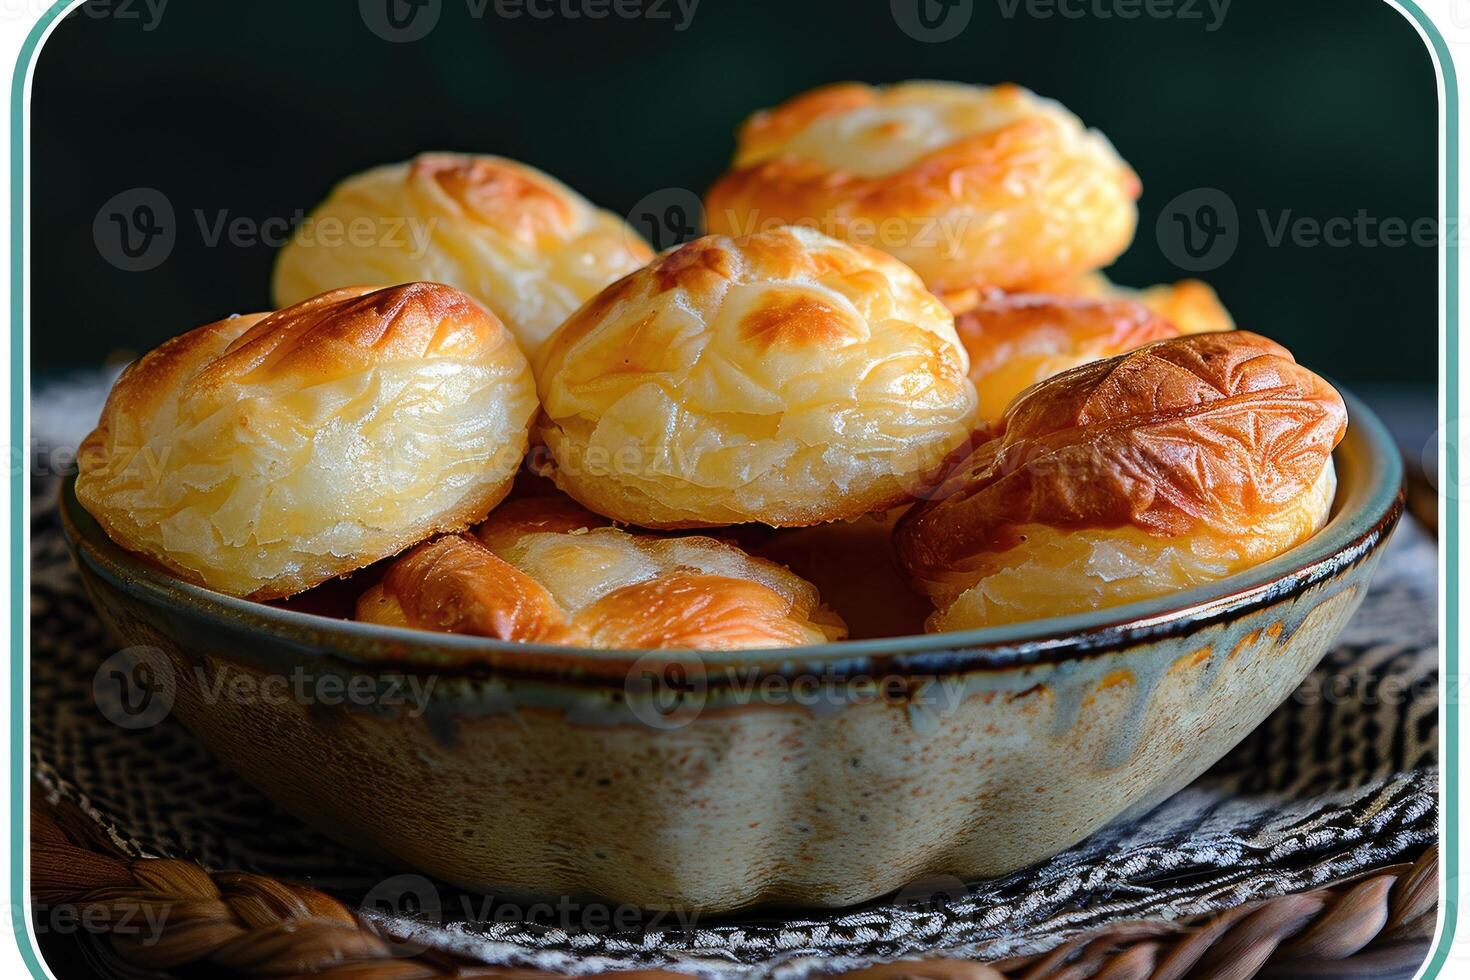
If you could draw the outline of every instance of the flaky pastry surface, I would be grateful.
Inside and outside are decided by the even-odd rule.
[[[956,330],[970,357],[970,376],[979,392],[981,421],[997,422],[1008,404],[1025,389],[1042,380],[1085,363],[1122,353],[1150,342],[1180,335],[1178,328],[1137,301],[1120,299],[1102,300],[1022,293],[998,294],[980,301],[956,318]]]
[[[624,532],[563,498],[538,497],[509,501],[470,535],[449,535],[421,545],[396,561],[358,603],[359,620],[515,640],[614,649],[738,649],[805,645],[843,638],[847,632],[840,619],[823,607],[815,588],[780,565],[750,557],[735,546],[703,536],[669,537]]]
[[[386,557],[436,532],[460,529],[480,519],[505,495],[526,449],[536,399],[528,363],[506,328],[480,305],[447,285],[419,283],[373,291],[363,288],[339,289],[277,312],[229,318],[173,338],[132,365],[114,385],[97,427],[80,449],[77,497],[116,541],[161,563],[187,579],[227,593],[261,599],[287,596]]]
[[[434,153],[403,163],[379,167],[343,180],[314,211],[277,258],[273,295],[278,305],[288,305],[331,288],[364,283],[386,285],[419,280],[441,281],[464,291],[490,307],[512,331],[528,355],[579,305],[612,281],[648,262],[653,253],[641,237],[616,215],[596,207],[567,186],[535,168],[500,157]]]
[[[941,606],[935,628],[983,625],[1106,606],[1200,584],[1279,554],[1313,534],[1327,518],[1334,485],[1330,455],[1346,429],[1346,409],[1334,388],[1295,362],[1285,348],[1253,333],[1229,332],[1180,337],[1147,345],[1131,353],[1085,365],[1039,383],[1010,405],[994,438],[981,445],[925,502],[910,511],[895,529],[895,547],[911,578]]]
[[[706,194],[706,222],[713,233],[748,234],[778,223],[807,223],[831,235],[884,248],[913,268],[940,295],[986,287],[1013,288],[1041,280],[1076,275],[1107,265],[1127,247],[1135,231],[1139,179],[1100,133],[1087,129],[1062,105],[1010,84],[982,87],[955,83],[912,81],[881,88],[847,82],[815,89],[753,116],[739,130],[733,166]]]
[[[785,228],[744,238],[706,236],[672,251],[610,287],[576,313],[545,346],[538,370],[543,406],[539,432],[555,458],[555,482],[583,505],[617,520],[649,527],[692,527],[761,522],[776,526],[807,525],[869,513],[902,501],[968,434],[977,401],[951,315],[908,268],[878,250],[841,243],[807,229]]]

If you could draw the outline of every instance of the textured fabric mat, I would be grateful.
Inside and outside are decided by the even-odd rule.
[[[370,903],[365,914],[414,947],[435,946],[484,960],[575,973],[656,965],[711,976],[801,976],[909,956],[943,954],[988,959],[1038,952],[1115,920],[1200,914],[1313,887],[1414,857],[1437,837],[1437,554],[1432,540],[1407,517],[1384,553],[1372,588],[1336,646],[1299,692],[1205,776],[1148,815],[1115,823],[1076,847],[1030,870],[982,883],[918,882],[898,899],[839,913],[719,921],[672,916],[627,923],[624,910],[515,906],[435,885],[429,914],[402,917]],[[211,759],[174,720],[133,732],[106,721],[92,697],[93,676],[115,647],[102,632],[65,551],[55,513],[56,479],[37,478],[32,495],[32,758],[36,777],[47,790],[81,807],[135,856],[190,856],[212,869],[245,869],[311,882],[355,904],[402,870],[375,866],[299,824]]]

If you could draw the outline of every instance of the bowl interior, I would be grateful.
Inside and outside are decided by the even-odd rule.
[[[1043,658],[1060,649],[1101,649],[1237,612],[1327,576],[1371,551],[1390,531],[1402,508],[1403,469],[1395,443],[1380,421],[1356,397],[1344,392],[1349,414],[1349,430],[1334,455],[1339,487],[1328,524],[1310,540],[1260,565],[1212,583],[1154,599],[1088,612],[957,632],[841,642],[795,648],[699,653],[701,662],[777,670],[868,665],[875,660],[932,664],[964,651],[967,659],[996,669]],[[61,494],[62,525],[83,562],[114,587],[146,601],[161,604],[195,617],[226,621],[343,659],[378,665],[386,661],[440,669],[469,660],[503,669],[577,665],[595,674],[620,672],[629,661],[651,656],[677,660],[678,651],[596,650],[521,643],[340,620],[243,600],[183,582],[113,543],[74,497],[74,478],[66,479]]]

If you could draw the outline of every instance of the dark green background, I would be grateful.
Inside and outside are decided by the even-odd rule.
[[[1256,212],[1309,217],[1425,218],[1436,214],[1436,91],[1429,55],[1408,23],[1381,0],[1234,0],[1217,31],[1205,19],[1033,16],[1024,3],[1008,18],[1009,0],[974,0],[973,20],[956,41],[921,44],[898,29],[887,0],[702,0],[687,31],[668,20],[570,20],[471,16],[471,0],[444,0],[439,25],[421,42],[386,43],[366,27],[356,0],[170,0],[151,30],[142,0],[132,0],[138,16],[74,16],[56,30],[35,68],[33,145],[33,357],[42,369],[94,363],[118,352],[136,351],[220,315],[265,307],[272,248],[205,244],[193,212],[263,221],[310,207],[345,174],[432,148],[501,153],[544,168],[605,206],[625,212],[652,190],[684,186],[702,192],[729,158],[733,129],[746,114],[815,84],[850,78],[879,82],[919,76],[981,82],[1013,80],[1059,99],[1109,136],[1145,182],[1138,239],[1115,269],[1115,279],[1137,286],[1184,276],[1161,252],[1153,231],[1160,209],[1183,190],[1218,186],[1240,209],[1240,247],[1226,265],[1207,274],[1243,326],[1273,335],[1314,366],[1346,382],[1433,382],[1435,367],[1437,259],[1431,247],[1271,247]],[[161,267],[125,273],[105,262],[93,240],[93,219],[109,197],[137,185],[158,188],[176,209],[178,243]]]

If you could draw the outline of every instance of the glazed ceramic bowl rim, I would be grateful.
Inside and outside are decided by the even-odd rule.
[[[1397,448],[1386,428],[1359,399],[1343,391],[1350,418],[1348,434],[1338,452],[1338,489],[1333,512],[1326,526],[1311,539],[1273,559],[1218,581],[1158,598],[1098,610],[1012,624],[953,632],[846,641],[811,646],[697,653],[700,662],[785,671],[805,667],[839,668],[872,660],[941,662],[961,658],[971,667],[1002,669],[1024,662],[1069,659],[1127,644],[1140,638],[1167,635],[1241,613],[1325,577],[1375,548],[1402,511],[1404,476]],[[306,630],[325,654],[383,668],[387,662],[352,657],[331,642],[340,636],[349,648],[366,642],[390,644],[410,651],[436,650],[436,656],[411,655],[393,662],[395,667],[449,674],[487,665],[465,655],[493,652],[497,672],[514,671],[519,653],[533,673],[536,661],[580,661],[592,668],[652,657],[674,661],[692,656],[692,651],[609,650],[523,643],[350,621],[251,602],[179,580],[113,543],[75,498],[73,476],[63,480],[61,506],[64,530],[80,557],[115,586],[143,598],[175,605],[182,599],[208,615],[250,623],[271,633],[296,637]]]

